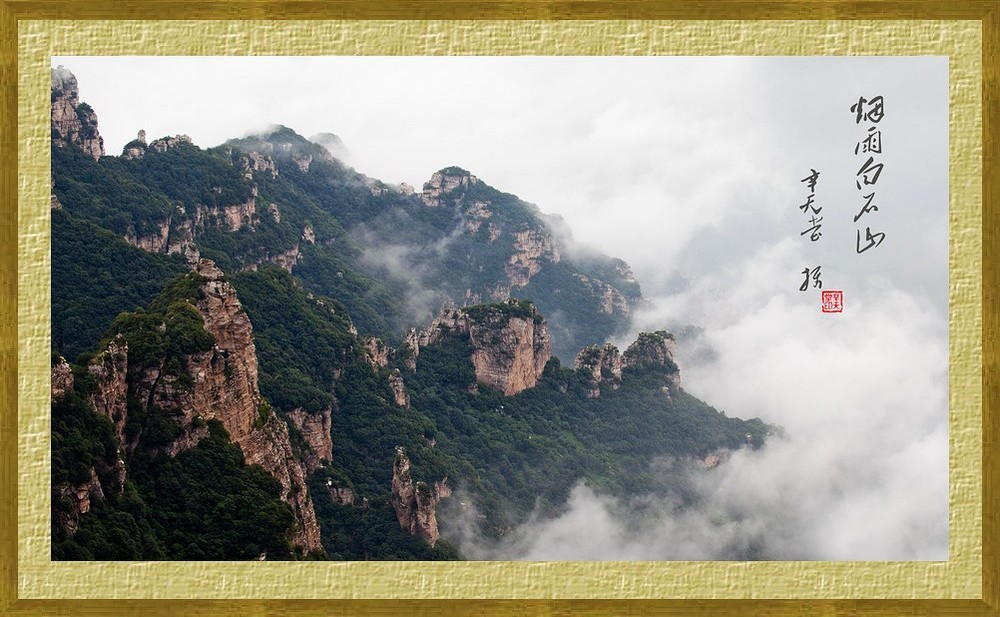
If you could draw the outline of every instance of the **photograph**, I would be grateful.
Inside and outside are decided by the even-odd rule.
[[[51,561],[251,561],[947,561],[949,557],[949,56],[496,56],[220,56],[56,55],[51,57]]]

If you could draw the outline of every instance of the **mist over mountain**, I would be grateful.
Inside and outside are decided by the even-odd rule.
[[[721,413],[686,391],[678,362],[691,332],[663,330],[670,316],[637,330],[635,316],[649,319],[650,307],[628,263],[576,243],[566,223],[458,166],[431,171],[422,187],[388,184],[347,166],[345,145],[331,133],[306,138],[281,125],[204,150],[182,134],[149,139],[142,130],[117,156],[104,151],[95,112],[79,100],[75,78],[66,69],[53,69],[52,137],[53,557],[60,559],[372,559],[582,558],[568,550],[592,520],[602,541],[582,559],[769,558],[786,555],[756,534],[731,531],[748,516],[744,503],[711,497],[716,478],[750,470],[757,456],[782,443],[778,427]]]

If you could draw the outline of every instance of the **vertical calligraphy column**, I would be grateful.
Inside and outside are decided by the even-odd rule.
[[[868,155],[856,174],[856,186],[863,202],[861,209],[853,219],[854,223],[858,224],[860,220],[879,210],[876,204],[876,186],[885,165],[880,161],[882,153],[882,135],[878,125],[884,117],[884,97],[879,95],[869,99],[860,96],[857,102],[849,108],[855,115],[856,126],[865,122],[868,126],[867,131],[857,144],[854,151],[859,160]],[[856,251],[859,255],[880,245],[886,237],[884,232],[872,232],[871,226],[866,225],[863,242],[860,226],[857,228]]]

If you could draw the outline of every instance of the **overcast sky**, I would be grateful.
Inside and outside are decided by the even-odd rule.
[[[689,323],[705,328],[704,336],[679,351],[685,388],[731,415],[762,418],[785,426],[790,439],[764,451],[737,455],[704,486],[706,501],[746,522],[736,533],[781,529],[784,535],[765,541],[776,557],[826,559],[947,558],[948,58],[586,58],[582,57],[212,58],[54,58],[78,76],[81,100],[93,105],[109,154],[115,154],[143,128],[150,139],[184,132],[203,148],[279,123],[307,137],[322,131],[339,134],[349,151],[347,162],[361,172],[388,182],[420,186],[436,169],[458,164],[494,186],[563,216],[578,239],[631,262],[651,304],[637,318],[637,328]],[[665,506],[661,526],[635,525],[619,517],[613,499],[580,487],[565,519],[533,522],[499,557],[572,558],[579,543],[558,544],[577,520],[605,522],[590,531],[606,538],[610,558],[673,558],[671,537],[719,537],[720,529],[698,529]],[[859,192],[854,181],[867,156],[853,151],[871,123],[856,124],[851,104],[883,95],[881,173],[875,185]],[[821,314],[818,289],[800,292],[803,268],[821,266],[823,288],[844,290],[844,314]],[[823,218],[818,242],[799,234],[810,226],[799,208],[810,192],[802,181],[813,169],[820,171],[814,198]],[[858,256],[855,235],[884,232],[882,245]],[[687,554],[724,559],[726,547],[711,545]],[[872,188],[878,210],[853,223]]]

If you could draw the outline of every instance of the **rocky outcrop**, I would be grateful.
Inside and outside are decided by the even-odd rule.
[[[259,465],[276,477],[282,488],[282,499],[291,505],[296,523],[292,538],[293,542],[308,552],[322,551],[320,531],[311,497],[306,480],[306,472],[298,462],[291,446],[287,425],[271,410],[267,420],[238,444],[245,454],[247,465]]]
[[[551,343],[546,324],[530,302],[512,299],[500,304],[443,310],[438,318],[419,336],[416,347],[431,345],[449,335],[467,333],[472,350],[471,358],[478,382],[500,390],[506,395],[512,395],[535,386],[551,356]]]
[[[62,484],[54,488],[56,496],[63,503],[63,507],[54,510],[54,514],[58,517],[60,526],[71,536],[77,531],[80,517],[89,513],[92,499],[105,499],[103,489],[95,468],[90,468],[90,480],[78,485]]]
[[[240,157],[240,163],[244,172],[244,176],[248,179],[252,179],[255,172],[265,173],[269,174],[272,179],[277,177],[278,170],[272,157],[256,151],[251,151]]]
[[[475,201],[470,207],[465,210],[465,229],[471,234],[477,233],[481,226],[484,220],[491,218],[493,214],[489,207],[490,203],[482,201]]]
[[[315,244],[316,238],[314,230],[312,226],[308,224],[306,224],[303,229],[301,239],[310,244]]]
[[[312,155],[306,154],[293,154],[292,160],[300,170],[304,173],[308,172],[313,159]]]
[[[365,336],[361,342],[365,352],[365,360],[371,365],[373,370],[377,372],[378,368],[387,366],[388,364],[391,348],[378,338],[370,336]]]
[[[342,486],[336,486],[332,480],[328,479],[325,485],[329,498],[334,504],[341,505],[353,505],[355,498],[354,492],[350,487]]]
[[[51,401],[55,401],[66,393],[73,390],[74,380],[71,368],[67,361],[60,355],[57,360],[51,365]]]
[[[187,135],[180,134],[173,136],[168,136],[155,140],[148,145],[147,152],[149,148],[160,153],[165,152],[170,149],[176,148],[182,146],[189,146],[193,145],[192,139]]]
[[[139,130],[136,139],[130,142],[123,147],[122,156],[128,160],[142,159],[145,155],[147,147],[146,136],[145,130]]]
[[[421,337],[423,333],[419,332],[414,328],[411,327],[401,346],[399,352],[400,362],[411,371],[416,371],[416,362],[419,355]]]
[[[451,167],[435,172],[428,182],[424,183],[421,198],[424,204],[431,207],[439,207],[449,202],[453,204],[461,201],[462,195],[450,195],[460,188],[467,188],[477,183],[479,179],[466,171],[456,167]]]
[[[579,274],[574,274],[574,277],[589,288],[590,292],[598,299],[598,308],[601,313],[609,315],[622,315],[627,316],[631,313],[631,309],[628,299],[616,288],[612,285],[604,281]]]
[[[146,367],[134,385],[135,395],[149,406],[173,412],[174,421],[181,429],[181,435],[161,449],[170,456],[195,446],[207,434],[206,421],[213,419],[220,421],[234,443],[240,447],[248,464],[258,464],[278,479],[282,487],[282,499],[292,505],[297,525],[291,541],[306,551],[322,551],[317,522],[305,480],[305,473],[292,448],[287,426],[261,398],[258,387],[258,366],[251,324],[233,288],[216,265],[209,260],[202,259],[195,270],[200,286],[201,296],[195,305],[203,320],[205,329],[216,340],[211,350],[185,357],[183,376],[171,373],[160,366]]]
[[[160,223],[152,226],[153,228],[139,236],[134,228],[130,223],[124,239],[130,244],[148,252],[157,253],[167,251],[171,220],[168,218]]]
[[[397,446],[393,465],[392,494],[391,501],[401,527],[424,540],[433,547],[439,538],[439,534],[436,516],[436,507],[439,502],[452,494],[446,478],[430,486],[426,482],[420,481],[415,484],[410,475],[410,462],[402,447]]]
[[[673,335],[668,332],[660,331],[640,333],[636,341],[630,345],[622,356],[622,367],[641,367],[661,370],[666,378],[676,387],[680,387],[680,373],[674,359],[676,355],[676,345]]]
[[[394,401],[397,406],[409,409],[410,405],[410,397],[407,391],[401,374],[399,369],[393,369],[390,373],[388,379],[388,383],[392,392],[394,397]]]
[[[300,252],[299,245],[296,243],[293,247],[285,251],[266,257],[264,261],[276,264],[290,273],[293,267],[300,262],[302,258]]]
[[[120,335],[110,341],[104,351],[90,361],[86,369],[93,379],[94,385],[88,397],[88,401],[94,410],[110,419],[115,429],[115,434],[119,444],[125,445],[125,424],[127,419],[128,363],[128,346]]]
[[[97,117],[92,108],[85,103],[80,103],[78,83],[73,73],[61,66],[51,70],[51,139],[54,146],[59,147],[71,146],[80,148],[96,160],[105,155],[104,140],[99,134]]]
[[[580,351],[575,359],[574,365],[575,369],[584,371],[588,374],[587,395],[590,399],[600,397],[602,384],[613,389],[620,387],[622,375],[622,360],[618,348],[612,344],[608,343],[601,347],[595,345],[589,346]]]
[[[301,435],[308,450],[301,455],[307,472],[311,473],[317,469],[325,463],[329,463],[332,459],[331,414],[331,409],[325,409],[319,413],[308,413],[301,409],[295,409],[287,415],[292,425]]]

